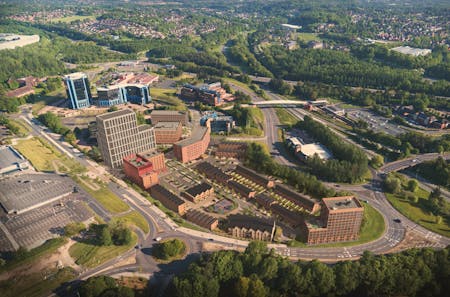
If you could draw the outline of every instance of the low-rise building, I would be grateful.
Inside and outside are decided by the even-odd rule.
[[[17,150],[10,146],[0,146],[0,177],[7,174],[15,172],[20,170],[24,170],[29,168],[29,163]]]
[[[222,132],[229,133],[230,133],[233,128],[235,127],[235,123],[233,117],[231,116],[226,116],[222,114],[218,113],[214,111],[215,112],[206,112],[202,117],[200,120],[200,124],[203,126],[209,127],[211,130],[211,132],[218,133]]]
[[[218,144],[215,154],[218,157],[233,158],[240,159],[244,157],[247,147],[247,143],[243,142],[224,142]]]
[[[218,225],[218,219],[198,210],[190,209],[186,214],[186,219],[191,222],[202,227],[207,229],[212,230],[216,229]]]
[[[257,184],[265,187],[270,188],[274,187],[275,185],[274,181],[267,177],[263,175],[259,174],[252,170],[243,166],[239,165],[238,165],[235,170],[235,174],[236,173],[241,176],[248,179]]]
[[[161,121],[164,122],[181,122],[183,126],[187,125],[188,121],[188,116],[186,112],[179,111],[165,110],[153,110],[151,113],[151,124],[154,125]]]
[[[274,189],[274,192],[282,197],[303,208],[312,213],[317,212],[320,208],[320,204],[315,200],[314,200],[308,196],[299,193],[292,190],[288,187],[284,185],[277,184]]]
[[[254,196],[255,200],[259,205],[267,210],[268,210],[272,207],[270,206],[276,203],[276,200],[273,198],[265,194],[261,193]]]
[[[360,227],[364,214],[364,209],[358,199],[352,196],[323,198],[320,219],[313,219],[305,220],[303,226],[307,244],[317,244],[357,240],[359,236]]]
[[[174,155],[177,159],[183,163],[186,163],[194,160],[202,156],[206,151],[208,147],[210,140],[210,129],[206,127],[195,127],[191,137],[180,141],[173,144],[173,149]]]
[[[172,144],[180,140],[180,139],[182,135],[182,126],[181,122],[167,122],[159,121],[154,127],[155,137],[157,145],[158,144]]]
[[[300,225],[302,221],[302,217],[299,213],[285,208],[277,203],[273,203],[270,207],[270,212],[271,210],[272,214],[277,215],[281,220],[295,228],[299,226]]]
[[[234,96],[230,94],[227,94],[225,90],[221,86],[221,82],[217,82],[197,87],[189,84],[185,84],[182,88],[180,92],[181,98],[186,100],[193,101],[200,101],[206,104],[214,106],[219,106],[225,102],[229,102],[234,100]]]
[[[245,198],[249,199],[250,198],[254,198],[256,191],[238,182],[233,180],[229,180],[228,183],[228,187]]]
[[[154,149],[146,151],[136,154],[140,157],[152,163],[153,167],[153,170],[159,173],[166,171],[165,158],[163,152],[159,152],[155,149]]]
[[[268,241],[272,241],[275,231],[275,222],[255,217],[251,217],[243,215],[233,215],[228,217],[228,221],[227,226],[228,233],[235,237],[239,238],[255,240]]]
[[[210,184],[206,183],[202,183],[189,188],[184,192],[182,194],[183,197],[192,202],[196,203],[203,200],[214,197],[214,189]]]
[[[208,162],[202,162],[197,165],[196,168],[197,171],[203,174],[208,178],[215,181],[220,183],[226,185],[231,178],[229,175],[224,172],[219,168],[213,165]]]
[[[165,188],[159,185],[155,185],[151,187],[149,191],[152,197],[156,199],[162,203],[165,207],[179,214],[180,215],[184,215],[186,212],[186,202],[182,199]]]

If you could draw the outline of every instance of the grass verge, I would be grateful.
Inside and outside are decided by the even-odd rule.
[[[3,297],[33,297],[46,296],[53,290],[58,287],[63,283],[71,280],[76,277],[76,273],[71,267],[67,267],[60,270],[53,269],[46,271],[45,279],[41,273],[35,273],[17,277],[0,282],[0,295]]]
[[[290,113],[285,110],[284,108],[278,108],[275,108],[276,114],[281,124],[284,125],[291,126],[296,124],[299,120]]]
[[[78,242],[71,246],[69,250],[70,256],[75,260],[76,264],[89,268],[95,267],[105,262],[118,256],[127,251],[137,244],[137,235],[134,233],[132,233],[132,239],[129,245],[115,246],[116,245],[107,246],[99,246],[84,242]]]
[[[139,228],[145,233],[147,234],[149,231],[149,227],[148,223],[142,215],[136,211],[133,211],[129,213],[124,215],[113,218],[113,221],[122,221],[126,223],[128,225],[133,225]]]
[[[182,111],[187,109],[186,106],[183,101],[179,99],[176,93],[176,89],[151,88],[151,94],[154,99],[156,102],[169,105],[169,108],[174,110],[178,110]]]
[[[108,211],[114,214],[123,212],[129,210],[129,206],[118,197],[110,190],[104,185],[94,181],[89,178],[84,176],[82,177],[75,176],[74,178],[81,187],[93,197]],[[89,186],[89,184],[95,185],[95,189]]]
[[[447,237],[450,237],[450,224],[449,220],[444,217],[440,223],[436,223],[436,217],[430,212],[427,209],[428,192],[422,189],[420,189],[414,193],[419,197],[417,204],[401,196],[394,194],[386,193],[387,198],[392,205],[401,213],[408,218],[413,221],[427,229]]]

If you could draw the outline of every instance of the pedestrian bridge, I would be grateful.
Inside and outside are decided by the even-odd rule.
[[[280,105],[297,106],[303,106],[309,104],[315,106],[320,106],[325,105],[329,102],[326,100],[309,101],[299,100],[269,100],[265,101],[262,101],[254,102],[251,104],[260,107],[267,107]]]

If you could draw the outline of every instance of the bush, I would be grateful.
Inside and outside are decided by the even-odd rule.
[[[156,258],[166,260],[180,255],[185,252],[186,246],[184,242],[178,239],[173,239],[154,245],[153,252],[153,254]]]
[[[70,223],[65,226],[64,229],[64,235],[70,237],[75,235],[86,229],[86,227],[83,223],[79,222],[73,222],[75,223]]]

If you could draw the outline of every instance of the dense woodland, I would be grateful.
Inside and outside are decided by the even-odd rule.
[[[440,157],[435,160],[423,162],[414,167],[413,170],[422,176],[426,179],[431,180],[436,184],[450,189],[450,161],[447,161]]]
[[[352,183],[361,180],[368,169],[368,160],[364,151],[357,147],[345,142],[328,128],[325,126],[313,120],[311,117],[305,116],[304,120],[297,123],[296,127],[302,130],[329,149],[333,155],[333,159],[325,161],[316,156],[310,158],[305,161],[311,173],[324,180],[340,182],[348,182]]]
[[[449,248],[443,250],[421,249],[413,249],[397,254],[376,256],[369,252],[365,252],[360,260],[339,262],[331,267],[316,260],[309,262],[292,262],[288,259],[277,255],[267,249],[265,243],[259,242],[251,242],[243,254],[232,251],[221,251],[210,254],[203,254],[201,259],[190,266],[187,272],[174,278],[166,296],[183,297],[197,297],[236,296],[240,297],[291,296],[360,296],[415,296],[428,297],[447,296],[450,275]]]
[[[304,172],[295,169],[288,166],[279,164],[268,154],[266,152],[262,146],[256,143],[251,143],[247,149],[244,163],[247,166],[261,173],[278,177],[286,181],[290,185],[296,188],[300,192],[304,193],[316,198],[330,197],[338,194],[332,189],[327,187],[314,176]]]

